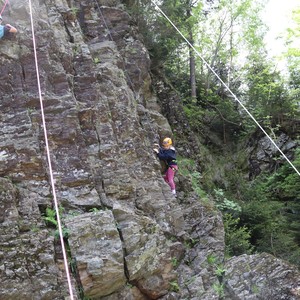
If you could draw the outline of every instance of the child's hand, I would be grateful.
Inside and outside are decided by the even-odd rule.
[[[160,151],[156,148],[154,148],[153,151],[158,154],[159,152]]]

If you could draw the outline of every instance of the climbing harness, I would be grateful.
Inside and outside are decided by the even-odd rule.
[[[227,85],[219,76],[195,48],[181,32],[176,26],[169,18],[160,8],[155,2],[154,0],[151,0],[155,7],[167,20],[186,42],[195,52],[200,58],[207,67],[217,78],[221,83],[233,97],[241,106],[245,111],[251,118],[255,123],[267,137],[280,153],[300,177],[300,171],[299,171],[282,151],[279,147],[268,134],[254,117],[248,110],[244,105],[231,90]]]
[[[62,227],[60,217],[58,204],[57,200],[55,187],[51,161],[49,148],[47,131],[44,112],[42,95],[41,90],[40,77],[38,65],[36,46],[34,29],[32,11],[32,7],[31,0],[29,0],[30,17],[33,43],[34,52],[35,64],[37,79],[38,90],[40,103],[42,119],[46,148],[48,164],[52,190],[53,198],[56,214],[57,220],[60,239],[62,249],[64,264],[65,269],[68,283],[70,298],[72,300],[74,300],[73,292],[70,275],[68,263],[65,246],[64,245],[64,241]]]
[[[175,167],[169,166],[169,168],[171,168],[175,174],[177,171],[177,169]]]
[[[173,163],[177,164],[177,159],[176,161],[175,159],[170,162]]]

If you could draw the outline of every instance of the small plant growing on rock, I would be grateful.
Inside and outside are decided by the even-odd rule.
[[[178,265],[178,259],[176,257],[172,257],[171,262],[173,267],[176,268]]]
[[[39,232],[40,230],[40,228],[35,224],[31,227],[30,231],[31,229],[31,232]]]
[[[95,57],[93,60],[95,64],[98,64],[102,61],[97,57]]]
[[[71,7],[71,12],[73,16],[77,16],[75,15],[79,12],[79,8],[75,7]]]
[[[170,291],[177,292],[179,292],[180,289],[179,288],[178,282],[174,280],[175,281],[172,281],[168,284],[170,284]]]
[[[68,238],[69,234],[69,230],[65,227],[62,228],[62,233],[64,238]],[[59,239],[59,230],[57,230],[59,229],[55,230],[54,236],[56,240]]]
[[[56,229],[54,233],[55,240],[59,238],[59,235],[58,224],[56,216],[56,212],[55,210],[48,207],[46,209],[46,215],[42,218],[47,222],[45,223],[51,226],[51,227],[55,227]],[[62,233],[64,238],[67,238],[69,233],[67,228],[66,227],[62,227]],[[60,206],[59,211],[60,216],[63,210],[63,207],[61,207]]]
[[[46,222],[46,223],[55,226],[53,227],[57,227],[58,224],[56,218],[56,211],[48,207],[46,209],[46,216],[43,217],[43,218]]]
[[[215,270],[215,274],[216,274],[218,278],[222,278],[224,275],[226,271],[226,269],[222,266],[224,265],[217,265]]]
[[[209,265],[214,265],[216,263],[217,259],[217,257],[213,254],[209,254],[207,257],[207,261]]]
[[[95,208],[92,208],[88,211],[91,212],[96,213],[100,211],[99,209],[94,207]]]
[[[256,285],[255,284],[251,286],[251,289],[254,294],[258,294],[260,292],[260,288]]]
[[[131,288],[129,289],[133,288],[133,285],[128,282],[126,283],[126,287]]]
[[[224,281],[224,278],[226,271],[225,267],[224,269],[224,264],[222,263],[218,257],[213,254],[209,254],[207,257],[207,261],[209,265],[213,266],[214,269],[214,273],[217,277],[220,284]]]
[[[221,299],[224,297],[224,284],[216,283],[214,283],[213,286],[214,291],[218,294],[220,300]]]
[[[195,239],[191,238],[189,240],[184,242],[185,247],[189,249],[193,248],[199,241],[199,239]]]

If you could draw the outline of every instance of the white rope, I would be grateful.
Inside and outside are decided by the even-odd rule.
[[[51,182],[53,198],[54,202],[57,220],[60,239],[63,255],[64,265],[66,273],[68,283],[70,298],[72,300],[74,299],[73,295],[73,291],[71,281],[68,264],[66,252],[64,244],[62,227],[59,213],[59,209],[57,200],[55,187],[54,182],[52,167],[48,142],[48,139],[45,119],[44,112],[42,96],[41,90],[40,79],[38,64],[36,46],[34,29],[32,13],[32,9],[31,0],[29,0],[30,15],[33,43],[35,62],[38,89],[39,95],[43,127],[46,146],[48,164]]]
[[[151,0],[151,1],[159,11],[168,21],[175,29],[188,44],[195,52],[201,59],[203,62],[209,69],[217,78],[223,85],[234,98],[241,106],[252,119],[255,123],[262,131],[277,149],[286,160],[289,163],[300,177],[300,173],[297,169],[284,153],[282,151],[279,147],[267,133],[263,128],[243,104],[237,97],[212,68],[195,48],[180,31],[168,17],[159,7],[153,0]]]

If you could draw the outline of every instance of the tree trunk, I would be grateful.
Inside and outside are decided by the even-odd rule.
[[[193,51],[194,50],[190,47],[189,47],[190,65],[190,82],[191,94],[192,100],[196,99],[196,68],[195,57]],[[192,33],[190,36],[190,40],[192,37]],[[192,42],[191,44],[193,45]]]
[[[189,47],[189,52],[190,70],[190,85],[192,102],[196,101],[196,67],[194,51],[192,47],[190,45]],[[189,28],[189,41],[192,46],[194,46],[194,42],[192,28]],[[187,9],[187,17],[189,18],[191,15],[191,10],[189,9]]]

